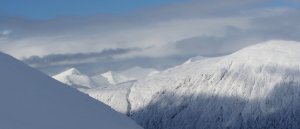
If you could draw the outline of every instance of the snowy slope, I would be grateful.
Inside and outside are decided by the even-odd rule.
[[[90,89],[81,89],[79,90],[98,100],[108,105],[112,106],[113,109],[119,112],[124,114],[128,114],[129,113],[131,108],[127,99],[128,99],[128,95],[130,94],[130,90],[132,85],[134,82],[135,81],[128,81],[130,82],[122,83],[107,87],[102,87]]]
[[[75,68],[71,68],[58,74],[53,76],[53,78],[61,82],[71,86],[75,88],[77,88],[82,89],[80,88],[86,89],[99,87],[104,86],[109,86],[110,84],[111,83],[107,82],[105,78],[101,76],[90,77],[80,72]]]
[[[260,128],[300,128],[300,42],[274,40],[249,47],[227,56],[197,60],[175,67],[136,82],[125,90],[115,89],[115,93],[111,93],[104,97],[96,98],[107,103],[105,99],[121,92],[127,91],[127,98],[119,99],[113,99],[108,103],[112,108],[117,109],[118,107],[117,103],[122,103],[127,102],[127,109],[124,105],[123,111],[128,110],[126,113],[146,129],[189,129],[194,128],[198,129],[215,128],[251,128],[255,129]],[[96,97],[96,92],[92,92]],[[99,91],[100,93],[105,91]]]
[[[150,68],[132,67],[132,68],[122,71],[117,72],[109,71],[100,75],[92,77],[92,80],[95,82],[99,81],[100,83],[104,81],[106,81],[102,79],[105,78],[107,82],[111,83],[105,86],[101,86],[97,88],[81,89],[79,90],[98,100],[108,105],[109,105],[115,110],[124,114],[128,114],[130,110],[130,105],[128,102],[128,96],[133,83],[137,80],[147,77],[152,76],[159,73],[159,71]]]
[[[0,128],[3,129],[142,129],[137,124],[125,116],[114,111],[107,106],[83,94],[76,90],[66,86],[63,84],[29,67],[6,54],[0,53],[0,61],[1,65],[0,70],[0,81],[1,85],[0,96],[0,100],[1,104],[0,109]]]

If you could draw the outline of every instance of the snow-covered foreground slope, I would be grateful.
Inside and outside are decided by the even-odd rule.
[[[0,98],[1,105],[0,108],[0,128],[3,129],[142,129],[135,122],[123,115],[112,110],[112,109],[105,105],[72,88],[68,87],[61,83],[29,67],[6,54],[0,53]]]
[[[210,58],[193,61],[167,70],[160,73],[135,82],[125,90],[120,87],[116,87],[112,89],[107,89],[98,92],[104,96],[98,95],[96,91],[85,91],[90,95],[108,104],[115,109],[119,108],[118,104],[127,102],[127,106],[123,106],[125,112],[146,129],[180,129],[235,128],[251,128],[255,129],[262,128],[300,128],[300,43],[288,41],[270,41],[264,43],[249,47],[227,56],[214,58]],[[124,99],[109,99],[122,92]],[[109,90],[109,94],[104,95],[107,90]]]

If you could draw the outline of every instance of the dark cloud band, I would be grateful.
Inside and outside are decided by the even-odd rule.
[[[84,63],[91,63],[91,59],[93,61],[102,61],[109,60],[113,59],[114,56],[119,55],[125,54],[129,53],[133,51],[137,51],[139,49],[134,48],[126,49],[121,48],[117,49],[106,49],[100,52],[85,53],[65,54],[59,54],[47,55],[42,57],[38,56],[30,56],[32,57],[22,59],[24,62],[32,66],[39,68],[52,66],[59,65],[81,64]]]

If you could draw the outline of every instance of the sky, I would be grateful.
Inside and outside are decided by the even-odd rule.
[[[148,68],[155,68],[161,70],[180,64],[192,57],[197,56],[206,56],[211,57],[229,54],[247,46],[270,40],[289,40],[300,41],[300,9],[300,0],[294,0],[214,0],[105,0],[4,0],[0,0],[0,51],[7,53],[44,72],[51,75],[71,67],[75,67],[87,74],[93,75],[110,70],[123,70],[131,67],[138,66]]]
[[[121,14],[128,13],[135,10],[144,8],[152,6],[157,6],[165,4],[172,3],[180,1],[181,0],[0,0],[0,7],[2,12],[9,15],[21,16],[30,18],[35,19],[49,19],[58,17],[71,16],[91,16],[99,14]]]

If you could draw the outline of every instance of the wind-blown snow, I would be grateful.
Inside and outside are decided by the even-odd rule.
[[[87,92],[99,100],[105,102],[113,108],[124,113],[124,111],[146,129],[189,129],[194,128],[198,129],[217,128],[251,128],[255,129],[260,128],[300,128],[300,42],[273,40],[246,48],[227,56],[221,57],[203,59],[192,61],[145,78],[133,83],[133,85],[125,87],[116,87],[105,94],[105,90],[98,89],[98,94],[103,94],[97,96],[97,91],[89,91]],[[123,96],[122,99],[109,99],[122,92]],[[120,109],[119,103],[125,103],[126,101],[128,106],[120,106],[125,109]]]
[[[205,59],[208,57],[198,56],[196,57],[194,57],[189,59],[185,62],[182,64],[187,64],[193,62]]]
[[[0,52],[0,60],[1,64],[0,71],[0,83],[1,81],[0,100],[1,104],[0,109],[0,128],[3,129],[142,129],[135,122],[126,117],[126,116],[116,112],[107,106],[83,94],[76,90],[66,86],[63,84],[31,68],[11,57]],[[73,74],[77,72],[72,69]]]

